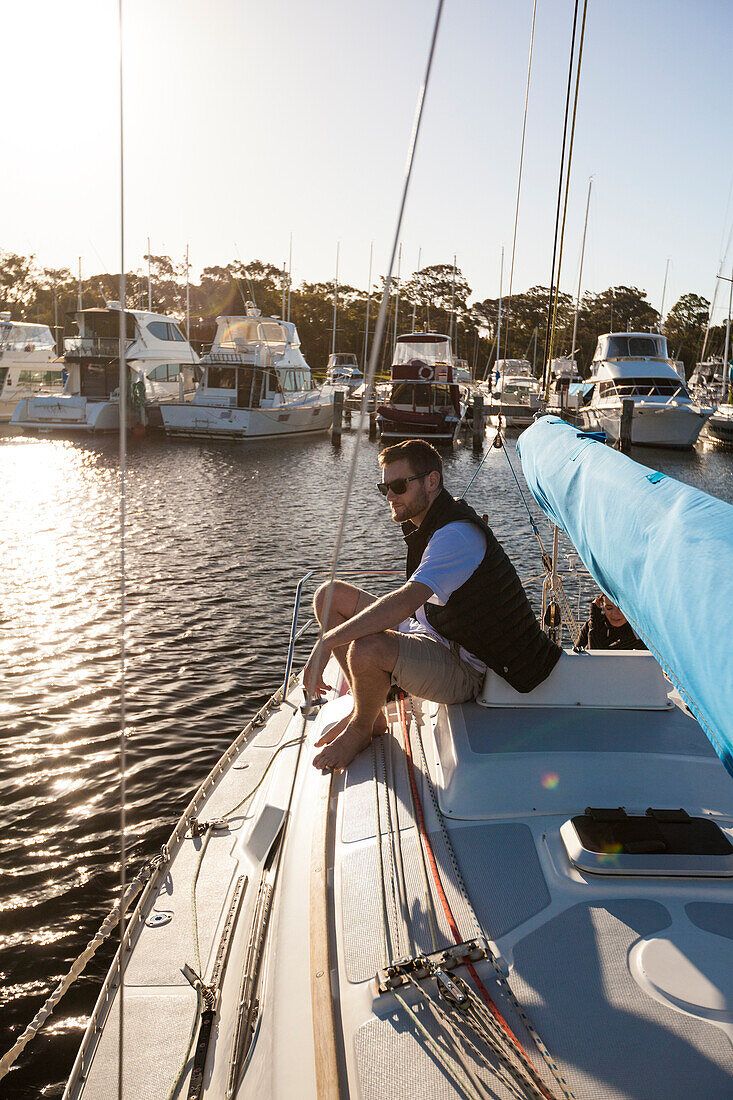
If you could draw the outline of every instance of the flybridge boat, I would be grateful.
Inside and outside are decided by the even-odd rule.
[[[603,430],[609,440],[616,442],[619,438],[623,399],[634,401],[631,444],[684,449],[692,448],[711,411],[694,402],[674,362],[668,356],[666,337],[660,334],[646,333],[609,333],[599,337],[583,402],[577,411],[577,422],[582,428],[595,431]]]
[[[61,393],[64,385],[63,361],[57,358],[54,338],[49,327],[45,325],[12,321],[9,312],[1,312],[0,317],[0,422],[8,421],[19,401],[41,392],[48,394]]]
[[[423,332],[403,335],[397,338],[391,372],[391,383],[384,398],[377,408],[377,423],[382,440],[422,438],[434,443],[452,444],[456,441],[466,410],[465,394],[454,378],[454,369],[450,338],[444,335]]]
[[[119,429],[120,333],[120,303],[108,302],[105,307],[80,310],[72,315],[79,335],[66,338],[63,365],[67,378],[62,394],[40,394],[18,402],[11,421],[27,432],[110,432]],[[138,423],[156,423],[156,410],[161,403],[192,395],[195,385],[194,373],[198,357],[174,320],[166,315],[128,308],[125,312],[125,353],[127,366],[131,427]]]
[[[489,403],[485,411],[492,426],[523,429],[532,423],[541,406],[541,391],[539,382],[529,373],[506,373],[502,371],[499,376],[488,391]],[[512,360],[498,362],[512,363]]]
[[[334,353],[329,356],[326,374],[326,383],[337,387],[345,388],[349,394],[365,383],[364,375],[359,367],[356,355],[352,353]]]
[[[521,696],[491,671],[476,702],[451,707],[403,697],[388,706],[389,728],[340,773],[324,775],[312,768],[313,742],[352,708],[335,661],[324,678],[335,686],[319,707],[303,712],[299,677],[292,674],[300,601],[314,573],[299,582],[283,683],[214,767],[148,871],[124,941],[124,1026],[120,1037],[120,958],[118,952],[93,1013],[65,1093],[66,1100],[108,1100],[117,1083],[121,1049],[123,1097],[300,1100],[450,1100],[454,1097],[551,1100],[730,1100],[733,1088],[733,652],[718,642],[726,634],[733,587],[733,508],[605,448],[557,418],[543,417],[522,435],[521,456],[525,477],[538,506],[571,537],[594,579],[623,610],[651,652],[565,651],[550,676],[535,691]]]
[[[161,408],[164,429],[169,436],[237,440],[309,434],[328,430],[333,420],[333,387],[315,387],[310,369],[301,351],[296,325],[279,319],[263,317],[251,303],[247,303],[247,316],[219,316],[215,340],[209,352],[201,361],[202,380],[190,403],[169,404]]]

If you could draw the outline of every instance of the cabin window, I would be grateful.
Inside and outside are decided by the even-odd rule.
[[[160,364],[148,373],[148,378],[152,381],[160,382],[177,381],[179,375],[182,371],[182,365],[177,363],[166,363]]]
[[[689,397],[688,391],[681,381],[674,378],[640,378],[620,378],[610,383],[601,383],[601,396],[603,396],[603,385],[611,386],[619,397],[623,398],[630,397],[675,396]]]
[[[19,372],[18,381],[18,385],[38,384],[49,383],[60,380],[60,373],[55,371],[33,370],[25,370]]]
[[[260,323],[261,339],[268,344],[285,344],[287,341],[287,334],[284,326],[276,322],[270,321]]]
[[[236,385],[236,369],[233,367],[219,367],[209,366],[207,376],[207,384],[209,388],[228,389],[233,390]]]
[[[609,339],[607,354],[607,358],[652,357],[658,357],[664,355],[657,340],[651,336],[614,336]]]
[[[157,339],[166,342],[185,342],[185,338],[176,324],[171,322],[153,321],[147,324],[148,331]]]
[[[256,320],[248,319],[237,319],[228,323],[221,332],[218,342],[220,347],[234,349],[240,344],[259,344],[259,324]]]
[[[393,403],[404,405],[413,405],[413,384],[409,383],[404,383],[395,386],[392,391],[391,399]]]

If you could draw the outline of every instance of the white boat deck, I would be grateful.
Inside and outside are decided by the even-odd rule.
[[[183,1066],[178,1095],[186,1095],[193,1059],[187,1055],[197,998],[179,971],[187,963],[196,969],[193,897],[195,893],[201,969],[206,983],[224,956],[221,990],[201,1096],[344,1098],[391,1100],[395,1097],[543,1096],[518,1087],[494,1052],[467,1043],[437,1015],[434,979],[380,994],[376,979],[385,964],[450,947],[456,942],[420,842],[403,732],[398,720],[333,781],[311,768],[317,732],[350,709],[349,697],[335,698],[309,719],[303,752],[294,744],[303,729],[297,687],[260,730],[251,732],[201,799],[200,819],[228,818],[227,828],[181,842],[132,935],[137,941],[126,972],[126,1096],[166,1100]],[[657,698],[654,709],[613,709],[558,702],[551,690],[534,710],[510,705],[442,707],[415,701],[408,738],[426,830],[445,897],[462,941],[485,937],[493,946],[498,970],[486,959],[475,968],[551,1094],[598,1100],[727,1100],[733,1093],[733,879],[675,872],[673,856],[666,874],[619,874],[610,851],[609,872],[590,873],[572,865],[560,829],[589,805],[643,815],[648,807],[678,809],[713,820],[733,839],[733,788],[705,736],[674,696]],[[243,1076],[230,1074],[237,1011],[256,933],[256,903],[284,816],[290,819],[264,940],[257,1021]],[[117,1030],[111,1015],[83,1086],[78,1073],[67,1095],[105,1098],[116,1076]],[[514,1006],[502,969],[516,998],[548,1047],[561,1083],[552,1076]],[[228,813],[262,780],[250,804]],[[98,1038],[90,1030],[85,1058],[88,1063]],[[233,913],[239,916],[229,942],[224,931]]]

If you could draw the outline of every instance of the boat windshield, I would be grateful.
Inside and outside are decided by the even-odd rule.
[[[7,333],[3,346],[11,350],[53,349],[55,345],[50,329],[46,326],[38,325],[32,325],[12,324]]]
[[[406,365],[415,359],[428,364],[453,365],[449,338],[437,338],[433,340],[425,341],[419,339],[397,342],[395,349],[393,365]]]
[[[633,358],[656,357],[666,358],[666,341],[664,337],[644,336],[609,336],[607,358]]]
[[[271,347],[278,345],[284,346],[287,342],[287,331],[285,326],[276,321],[263,321],[253,318],[240,318],[231,320],[225,324],[218,335],[217,346],[223,348],[236,349],[244,345],[255,345],[263,343]]]

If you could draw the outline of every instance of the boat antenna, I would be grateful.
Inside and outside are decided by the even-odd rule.
[[[534,0],[531,26],[528,64],[522,133],[518,174],[514,222],[507,305],[505,346],[509,346],[510,323],[511,313],[511,299],[513,282],[521,188],[528,108],[528,102],[532,67],[533,49],[537,4],[537,0]]]
[[[391,277],[400,238],[404,213],[431,72],[444,0],[438,1],[425,72],[418,96],[414,121],[410,139],[402,191],[387,271],[383,287],[379,312],[365,382],[365,397],[362,401],[356,439],[350,462],[331,565],[323,621],[328,621],[332,599],[334,583],[343,541],[349,502],[355,478],[361,441],[364,433],[368,397],[373,388],[377,364],[384,334],[390,295]],[[317,659],[322,645],[323,631],[321,627],[315,653]],[[304,710],[304,723],[310,710],[312,701],[308,696]]]
[[[568,134],[568,120],[575,64],[575,45],[579,0],[575,0],[568,77],[558,189],[555,229],[548,307],[548,312],[543,359],[543,388],[547,399],[550,378],[549,365],[552,355],[557,312],[564,235],[578,98],[580,72],[587,11],[587,0],[584,0],[583,14],[577,65],[575,76],[575,91],[570,143],[566,175],[565,171],[565,151]],[[562,230],[560,230],[560,212],[563,207]],[[557,278],[555,269],[557,261]]]
[[[125,945],[126,931],[125,897],[126,889],[126,736],[126,563],[125,559],[126,495],[127,390],[126,351],[126,294],[124,216],[124,133],[123,58],[123,0],[118,1],[119,62],[120,257],[119,296],[119,445],[120,491],[120,617],[119,644],[120,674],[119,785],[119,817],[120,833],[119,876],[119,1014],[117,1088],[119,1100],[123,1098],[124,1064],[124,976],[126,957]]]

